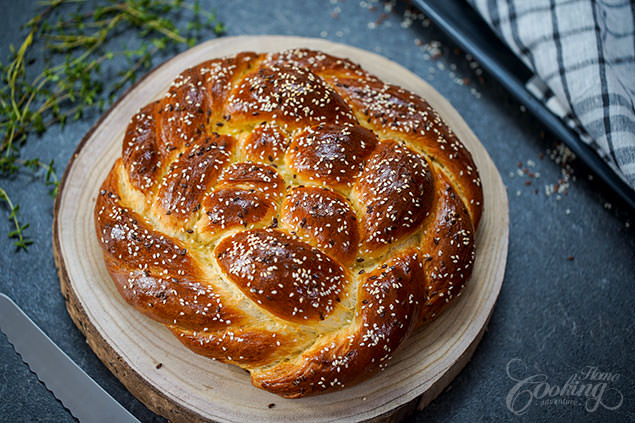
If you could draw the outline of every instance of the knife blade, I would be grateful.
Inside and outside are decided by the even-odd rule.
[[[124,408],[67,356],[9,297],[0,293],[0,329],[6,336],[22,359],[44,384],[74,417],[81,422],[140,422]]]

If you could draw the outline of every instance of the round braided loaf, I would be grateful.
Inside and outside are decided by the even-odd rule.
[[[482,192],[477,170],[468,151],[425,100],[397,86],[386,84],[350,61],[309,50],[292,50],[273,54],[242,53],[232,57],[207,61],[180,73],[163,98],[144,107],[132,119],[125,134],[122,153],[102,185],[95,207],[95,225],[108,269],[122,297],[141,312],[167,326],[180,341],[195,352],[249,370],[253,385],[286,397],[299,397],[355,384],[386,365],[392,353],[414,329],[436,317],[458,295],[471,274],[474,257],[474,234],[482,211]]]

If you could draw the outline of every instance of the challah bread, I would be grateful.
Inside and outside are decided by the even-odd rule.
[[[253,385],[285,397],[295,398],[354,385],[388,364],[389,358],[412,331],[435,317],[460,294],[472,271],[475,254],[474,236],[483,208],[479,175],[470,154],[425,100],[401,88],[383,82],[350,61],[311,50],[293,50],[272,54],[243,53],[202,63],[179,74],[164,97],[143,107],[131,120],[124,137],[122,154],[104,181],[95,205],[95,224],[107,268],[123,298],[141,312],[168,327],[193,352],[249,370]]]

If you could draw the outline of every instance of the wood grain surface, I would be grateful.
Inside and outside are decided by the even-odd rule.
[[[502,284],[507,254],[509,223],[506,192],[500,176],[487,152],[459,115],[441,95],[414,74],[381,56],[348,46],[317,39],[275,36],[247,36],[224,38],[203,43],[173,58],[150,72],[113,105],[81,141],[65,172],[55,206],[53,228],[53,248],[62,291],[70,315],[96,354],[124,385],[151,410],[173,421],[263,422],[342,421],[395,421],[425,406],[439,394],[468,362],[483,334]],[[188,350],[162,325],[143,316],[123,301],[107,273],[93,225],[93,209],[100,184],[120,153],[123,134],[130,117],[149,101],[159,98],[181,71],[205,60],[244,51],[276,51],[294,47],[306,47],[349,58],[386,81],[399,85],[424,97],[441,115],[471,152],[480,172],[484,193],[484,211],[476,239],[477,257],[472,277],[458,300],[435,321],[416,332],[397,352],[387,369],[362,383],[339,392],[292,400],[285,399],[253,387],[246,372],[237,367],[211,361]]]

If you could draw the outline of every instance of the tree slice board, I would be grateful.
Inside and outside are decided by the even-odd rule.
[[[151,71],[114,104],[81,141],[64,174],[54,210],[53,247],[62,290],[70,316],[83,333],[94,352],[125,386],[151,410],[173,421],[261,422],[396,421],[418,408],[423,408],[439,394],[468,362],[482,336],[500,290],[504,275],[508,242],[508,206],[505,188],[494,164],[484,148],[459,115],[445,99],[424,81],[399,65],[375,54],[355,48],[318,39],[275,36],[246,36],[223,38],[203,43],[177,56]],[[237,367],[212,361],[188,350],[163,326],[142,315],[124,302],[107,273],[93,225],[93,210],[99,186],[120,153],[124,131],[130,119],[141,107],[165,93],[172,80],[183,70],[205,60],[246,51],[276,51],[295,47],[306,47],[349,58],[386,81],[399,85],[424,97],[442,116],[471,152],[480,172],[484,193],[484,211],[476,239],[477,257],[472,277],[460,298],[437,319],[414,334],[397,352],[387,369],[362,383],[341,391],[300,399],[285,399],[253,387],[246,372]]]

